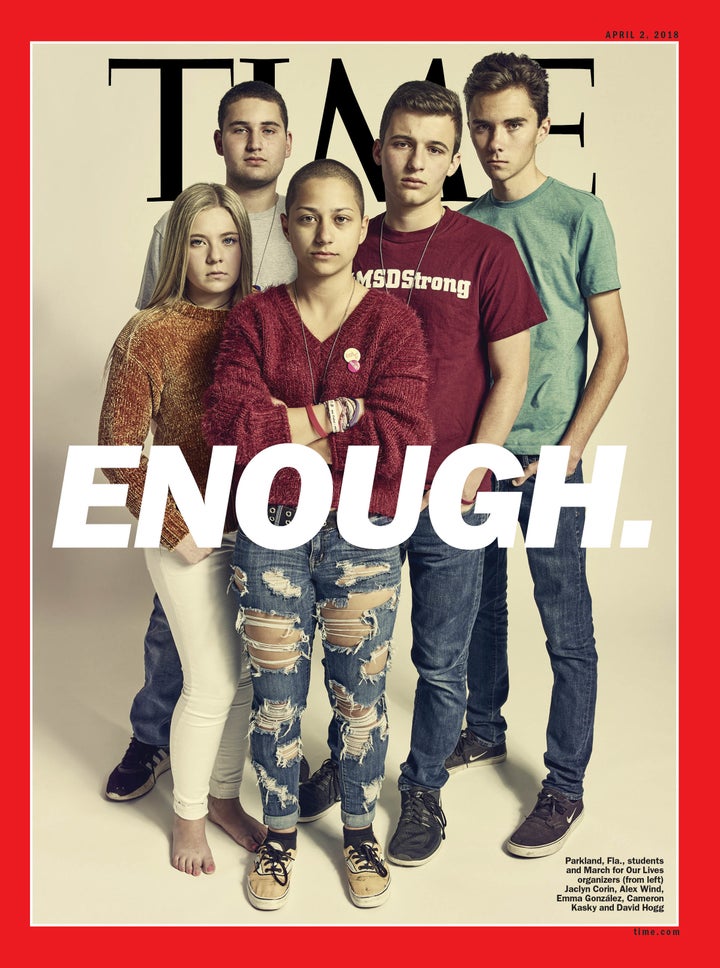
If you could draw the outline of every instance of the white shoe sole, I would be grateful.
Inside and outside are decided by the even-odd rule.
[[[349,891],[351,899],[354,905],[360,908],[372,908],[377,907],[385,903],[389,896],[390,892],[390,882],[389,880],[383,892],[377,895],[369,896],[360,896],[355,894],[350,887]]]

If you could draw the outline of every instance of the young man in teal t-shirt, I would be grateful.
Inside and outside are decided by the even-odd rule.
[[[620,297],[613,232],[601,201],[591,194],[570,187],[543,174],[536,166],[536,150],[549,133],[547,72],[525,55],[494,53],[474,65],[464,89],[470,134],[482,167],[492,182],[491,190],[461,211],[513,237],[547,314],[547,322],[531,331],[530,373],[526,398],[505,445],[524,467],[524,477],[495,483],[499,490],[520,490],[522,498],[519,522],[526,533],[541,445],[569,446],[568,483],[582,483],[581,455],[624,375],[628,361],[627,336]],[[580,546],[584,508],[563,508],[554,548],[526,548],[554,679],[546,737],[545,765],[548,771],[533,811],[510,837],[506,848],[517,856],[534,857],[555,853],[583,815],[583,778],[591,754],[597,683],[597,663],[590,596],[585,572],[585,549]],[[506,759],[505,722],[501,711],[508,694],[507,629],[507,552],[494,543],[486,549],[481,602],[471,640],[468,667],[467,724],[445,766],[450,772]],[[587,378],[588,318],[598,344],[597,360]]]

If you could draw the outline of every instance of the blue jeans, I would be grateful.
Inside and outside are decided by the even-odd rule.
[[[157,595],[153,599],[153,608],[144,642],[144,662],[145,680],[143,686],[136,695],[131,706],[130,718],[133,734],[141,742],[157,746],[169,746],[170,724],[174,709],[183,687],[183,676],[181,664],[165,613]]]
[[[484,549],[465,550],[449,546],[436,535],[427,508],[421,512],[415,531],[403,548],[407,555],[412,591],[412,660],[418,673],[413,713],[410,750],[407,760],[401,764],[400,789],[407,790],[416,785],[440,789],[449,778],[444,763],[456,744],[465,711],[468,647],[474,619],[479,606],[483,567]],[[467,523],[477,526],[486,520],[487,515],[472,512],[464,517]]]
[[[534,596],[541,618],[554,679],[546,737],[545,765],[548,771],[543,787],[558,791],[575,800],[582,796],[584,774],[591,755],[597,686],[597,662],[592,615],[592,605],[586,577],[586,551],[580,545],[584,523],[584,508],[561,508],[554,548],[525,548],[534,585]],[[481,601],[472,635],[468,664],[467,725],[482,742],[492,746],[505,741],[506,722],[501,713],[509,688],[508,667],[507,552],[495,542],[486,549]],[[508,481],[495,482],[495,490],[522,491],[519,521],[522,531],[526,535],[535,482],[534,475],[517,489]],[[567,483],[582,483],[582,467],[580,462]],[[536,459],[534,455],[518,457],[525,468]]]
[[[251,752],[263,802],[264,822],[276,830],[291,829],[297,824],[299,775],[302,752],[301,717],[306,705],[310,675],[312,644],[318,626],[324,647],[324,681],[332,710],[331,755],[339,767],[342,819],[347,827],[364,827],[372,822],[383,778],[388,739],[385,681],[400,584],[401,559],[398,546],[376,551],[351,546],[339,535],[333,512],[313,540],[291,550],[272,550],[256,545],[239,530],[234,554],[232,584],[240,604],[237,624],[249,656],[254,693],[250,729]],[[375,523],[387,522],[387,518],[373,517]]]

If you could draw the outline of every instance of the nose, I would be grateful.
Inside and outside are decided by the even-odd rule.
[[[419,146],[415,146],[408,157],[407,166],[410,171],[419,171],[423,169],[425,159],[423,151]]]
[[[218,243],[209,243],[207,253],[206,262],[211,265],[222,261],[223,257],[222,246]]]
[[[503,134],[504,132],[502,127],[498,125],[492,131],[488,143],[489,148],[493,151],[499,151],[503,150],[504,144]]]
[[[332,223],[330,219],[320,218],[317,223],[315,239],[316,243],[321,244],[329,244],[332,240]]]
[[[248,135],[246,146],[248,151],[255,152],[260,151],[262,147],[262,139],[258,130],[250,128]]]

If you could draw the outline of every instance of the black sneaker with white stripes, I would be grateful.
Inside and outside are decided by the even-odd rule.
[[[124,801],[139,798],[152,790],[159,776],[170,768],[170,753],[167,747],[141,743],[133,736],[121,762],[115,767],[108,779],[105,794],[109,800]]]

